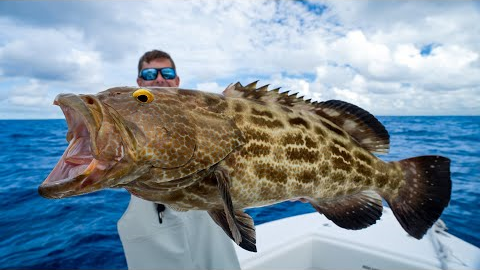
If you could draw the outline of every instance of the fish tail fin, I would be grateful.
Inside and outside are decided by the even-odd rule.
[[[439,156],[420,156],[391,163],[396,163],[400,165],[404,173],[406,182],[396,196],[383,196],[391,208],[396,218],[404,229],[412,236],[420,240],[426,232],[438,219],[449,202],[451,194],[450,163],[450,159]]]

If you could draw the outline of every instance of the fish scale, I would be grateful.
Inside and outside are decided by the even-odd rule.
[[[256,251],[254,222],[243,209],[268,205],[291,199],[302,199],[308,202],[319,212],[342,228],[355,230],[365,228],[375,223],[382,215],[382,198],[389,204],[402,227],[415,238],[421,238],[438,218],[449,202],[451,192],[450,159],[439,156],[421,156],[393,162],[383,162],[372,153],[386,153],[389,147],[389,136],[383,125],[370,113],[352,104],[337,100],[314,102],[275,89],[268,91],[267,86],[257,88],[255,82],[245,86],[238,83],[230,85],[221,95],[186,89],[121,87],[109,89],[96,95],[59,95],[54,102],[66,113],[70,130],[77,136],[82,132],[82,143],[69,145],[56,167],[39,188],[39,193],[46,198],[62,198],[91,192],[105,188],[124,188],[137,197],[164,204],[177,211],[205,210],[233,241],[246,250]],[[66,154],[79,152],[94,159],[87,168],[66,165]],[[79,124],[88,128],[75,129]]]
[[[248,206],[251,201],[255,201],[261,206],[285,200],[302,195],[306,197],[315,197],[319,196],[323,198],[335,197],[339,191],[326,189],[324,183],[331,178],[328,174],[318,179],[300,180],[298,176],[307,173],[309,168],[314,170],[329,159],[323,158],[320,154],[327,145],[323,145],[312,151],[312,147],[307,147],[305,142],[298,144],[298,139],[307,140],[318,143],[324,138],[307,129],[304,125],[293,125],[283,122],[284,127],[270,128],[268,124],[257,121],[248,121],[252,112],[259,117],[282,121],[287,112],[279,107],[274,111],[266,111],[265,106],[246,101],[231,101],[236,104],[241,103],[244,108],[242,118],[247,120],[235,123],[250,139],[243,148],[244,153],[232,153],[226,160],[227,165],[229,159],[234,159],[245,164],[249,170],[245,171],[230,168],[233,183],[232,198],[242,207]],[[288,180],[282,193],[276,192],[271,192],[269,197],[267,192],[254,193],[252,198],[240,195],[245,193],[241,187],[251,181],[256,190],[261,190],[278,183],[280,178],[274,176],[269,178],[267,173],[261,177],[255,172],[255,168],[264,166],[271,163],[276,170],[288,173]],[[268,145],[270,149],[276,149],[284,155],[277,155],[276,159],[271,155],[275,150],[271,151],[270,155],[255,155],[255,148],[249,147],[256,144]],[[310,114],[301,118],[292,112],[291,119],[300,119],[309,126],[313,126],[321,121]],[[314,189],[305,193],[305,186],[321,187],[319,191]],[[268,135],[268,138],[263,138],[256,140],[254,134],[260,134]],[[294,156],[294,152],[299,154],[297,159],[288,159],[288,152],[293,153],[289,156]],[[234,119],[238,119],[235,110],[225,112],[232,114]],[[312,160],[308,162],[309,156],[301,153],[313,153]],[[298,194],[298,185],[303,186],[302,190],[303,194]],[[319,126],[325,134],[328,131]],[[235,104],[228,108],[236,108]],[[338,170],[328,170],[334,173]],[[291,141],[287,145],[285,141]],[[350,178],[345,175],[345,179]]]

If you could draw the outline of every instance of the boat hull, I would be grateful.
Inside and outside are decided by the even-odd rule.
[[[387,269],[480,269],[480,249],[446,232],[441,225],[441,221],[434,225],[420,241],[408,235],[400,226],[389,208],[385,208],[381,219],[374,226],[361,230],[353,231],[340,228],[318,213],[305,214],[270,222],[257,226],[257,253],[251,253],[237,247],[236,250],[242,269],[360,269],[364,270]]]

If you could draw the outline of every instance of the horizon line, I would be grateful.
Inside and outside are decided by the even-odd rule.
[[[476,115],[470,115],[464,114],[466,115],[461,114],[457,115],[455,114],[451,114],[453,115],[372,115],[375,117],[480,117],[480,114]],[[65,118],[0,118],[0,121],[4,120],[7,121],[12,121],[19,120],[17,121],[30,120],[40,121],[45,120],[65,120]]]

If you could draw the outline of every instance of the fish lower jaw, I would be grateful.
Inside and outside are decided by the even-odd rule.
[[[86,165],[90,164],[93,160],[94,159],[93,156],[69,156],[64,159],[64,162],[70,165],[75,166],[82,165]]]
[[[41,196],[48,198],[62,198],[91,192],[97,189],[96,187],[103,178],[104,171],[111,167],[109,163],[103,162],[93,158],[89,159],[76,156],[72,156],[67,158],[61,158],[56,167],[52,171],[51,173],[38,189]]]

